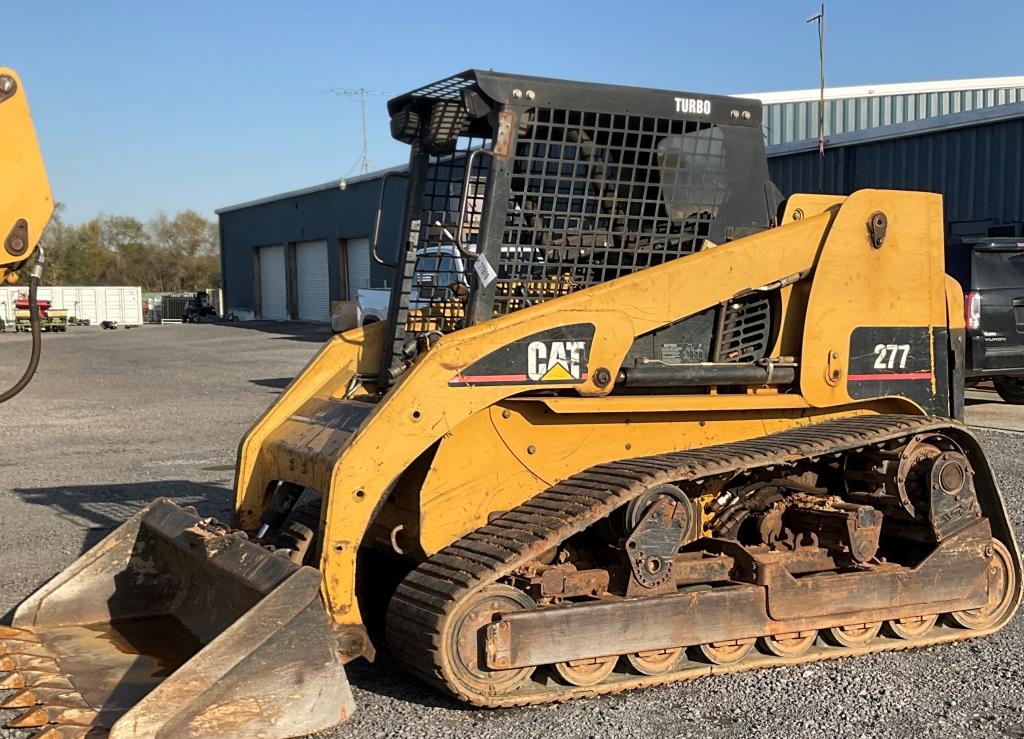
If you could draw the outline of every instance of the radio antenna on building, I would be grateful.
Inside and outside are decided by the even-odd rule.
[[[358,97],[360,101],[362,129],[362,153],[360,163],[360,173],[365,174],[370,171],[371,163],[368,153],[368,144],[366,114],[366,97],[377,95],[388,95],[389,93],[361,88],[333,88],[326,91],[335,95],[353,98]]]
[[[819,96],[818,119],[819,157],[818,186],[819,192],[823,192],[825,145],[824,120],[824,92],[825,86],[824,59],[825,5],[822,1],[819,13],[807,19],[806,23],[817,22],[819,46]]]

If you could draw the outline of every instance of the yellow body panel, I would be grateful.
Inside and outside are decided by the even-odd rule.
[[[948,325],[951,330],[961,330],[965,329],[965,314],[964,305],[965,297],[962,289],[959,283],[952,276],[945,275],[945,284],[946,312]]]
[[[941,196],[916,192],[863,190],[848,198],[838,211],[832,231],[848,235],[850,247],[824,250],[817,266],[808,301],[801,354],[801,394],[817,407],[839,405],[852,401],[845,383],[851,332],[857,327],[947,327],[943,240],[944,236]],[[889,223],[883,246],[876,248],[870,244],[866,223],[875,212],[884,212]]]
[[[357,328],[331,338],[256,422],[240,443],[236,468],[236,489],[241,492],[236,503],[236,517],[241,527],[251,528],[258,524],[259,514],[264,504],[268,485],[275,480],[291,478],[277,475],[279,467],[290,464],[296,480],[320,491],[327,490],[328,477],[312,478],[307,475],[314,469],[304,451],[314,455],[330,445],[330,440],[321,437],[315,445],[299,446],[295,455],[278,452],[269,441],[272,434],[284,444],[296,438],[288,429],[289,418],[305,404],[316,398],[343,397],[357,373],[371,373],[376,371],[386,335],[386,326],[379,322],[363,328]],[[295,432],[300,435],[304,432],[300,423]]]
[[[10,272],[18,269],[32,254],[53,210],[53,201],[46,173],[21,80],[13,70],[0,67],[0,133],[2,137],[0,148],[0,285]]]
[[[837,417],[909,410],[898,401],[840,408],[833,411],[762,404],[761,396],[734,396],[748,401],[726,410],[696,409],[683,412],[621,412],[586,409],[584,405],[601,406],[610,399],[587,399],[572,413],[549,413],[544,401],[508,401],[475,415],[442,439],[419,494],[418,529],[408,530],[407,535],[417,535],[420,549],[429,556],[472,530],[486,524],[493,512],[511,509],[558,482],[590,466],[624,458],[666,453],[745,439]],[[486,464],[466,463],[476,450],[486,450]]]
[[[845,372],[851,329],[860,326],[947,325],[946,290],[942,275],[941,210],[935,195],[866,191],[849,196],[793,196],[784,225],[448,334],[424,354],[375,405],[366,403],[376,392],[372,379],[380,368],[384,329],[380,324],[334,338],[254,427],[240,448],[236,502],[239,524],[254,528],[271,484],[281,479],[309,486],[324,494],[322,566],[326,607],[337,623],[358,624],[361,620],[355,594],[357,549],[372,542],[422,554],[434,551],[485,522],[489,516],[536,495],[552,483],[596,463],[750,437],[835,416],[875,412],[923,413],[917,405],[903,398],[852,401],[843,389],[826,385],[822,366]],[[752,388],[741,394],[609,395],[615,384],[596,385],[596,370],[603,367],[614,378],[635,338],[755,289],[777,289],[782,305],[775,355],[795,355],[800,367],[799,392]],[[532,385],[452,385],[448,384],[481,357],[540,331],[580,322],[596,326],[583,384],[548,382],[541,397]],[[885,246],[875,250],[868,237],[867,218],[879,208],[891,214]],[[899,280],[912,282],[908,300],[878,300],[872,288],[879,273],[888,289]],[[827,361],[836,346],[841,356]]]

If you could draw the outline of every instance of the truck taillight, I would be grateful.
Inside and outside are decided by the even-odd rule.
[[[967,329],[979,329],[981,324],[981,294],[972,290],[965,295],[965,321]]]

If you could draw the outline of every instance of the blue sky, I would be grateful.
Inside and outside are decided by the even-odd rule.
[[[705,92],[729,93],[814,87],[817,83],[816,34],[804,20],[818,9],[816,1],[752,2],[568,2],[557,0],[472,3],[420,2],[189,2],[52,2],[36,0],[6,4],[0,65],[14,67],[24,79],[56,199],[65,203],[70,221],[85,220],[100,212],[149,217],[157,212],[193,208],[209,216],[218,207],[330,180],[355,171],[361,147],[358,101],[324,93],[331,87],[362,87],[398,93],[472,66],[544,76]],[[827,3],[827,73],[829,85],[869,84],[1024,74],[1019,48],[1024,2],[990,2],[833,0]],[[384,96],[369,98],[370,155],[375,168],[406,161],[404,148],[389,138]]]

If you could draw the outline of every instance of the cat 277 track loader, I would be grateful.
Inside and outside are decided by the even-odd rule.
[[[396,270],[388,320],[332,338],[250,430],[238,452],[234,522],[221,524],[162,499],[147,507],[24,602],[3,634],[5,706],[25,709],[11,725],[40,727],[47,736],[281,737],[311,732],[341,721],[355,709],[342,664],[372,654],[379,640],[420,679],[482,708],[529,705],[737,671],[948,642],[992,633],[1008,622],[1020,601],[1020,558],[995,479],[977,440],[962,424],[963,295],[943,269],[943,216],[939,195],[866,189],[849,196],[795,195],[784,202],[769,182],[757,101],[468,71],[398,97],[390,102],[392,134],[412,147],[401,249],[373,255]]]

